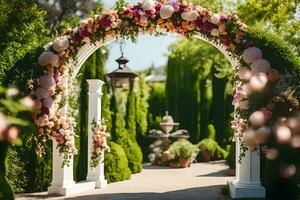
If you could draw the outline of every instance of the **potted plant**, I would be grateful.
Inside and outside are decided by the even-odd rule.
[[[171,156],[172,159],[170,163],[169,162],[170,167],[177,167],[184,168],[189,167],[191,162],[195,159],[199,151],[198,148],[187,140],[183,139],[181,139],[175,142],[171,145],[170,146],[168,151],[170,152]]]
[[[198,142],[198,147],[201,153],[202,157],[202,161],[207,162],[211,161],[213,158],[220,159],[224,159],[227,157],[228,153],[228,152],[223,149],[219,146],[217,142],[212,139],[208,138],[205,138],[207,139],[203,139],[199,144]]]

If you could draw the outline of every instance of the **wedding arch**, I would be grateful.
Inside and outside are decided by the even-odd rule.
[[[278,66],[284,63],[279,59],[289,62],[284,53],[280,54],[280,48],[273,52],[269,51],[264,37],[257,35],[234,14],[230,13],[218,14],[200,6],[191,4],[184,0],[141,0],[135,5],[117,3],[115,9],[94,15],[82,21],[78,27],[68,29],[51,42],[44,46],[45,51],[40,55],[38,62],[42,69],[35,69],[39,75],[35,80],[29,82],[29,87],[35,100],[35,121],[39,129],[38,133],[33,136],[37,143],[37,153],[43,155],[45,142],[53,139],[53,180],[48,192],[66,195],[71,193],[78,192],[88,189],[105,187],[106,183],[104,175],[103,154],[97,154],[101,162],[92,168],[90,163],[94,148],[94,123],[101,125],[101,89],[103,82],[99,80],[88,80],[89,86],[89,94],[88,163],[88,174],[85,182],[75,183],[73,179],[73,157],[77,152],[74,140],[75,135],[72,116],[68,113],[68,92],[82,65],[91,54],[102,46],[119,38],[135,40],[141,34],[161,35],[168,34],[178,34],[188,38],[193,37],[199,38],[216,47],[225,55],[233,66],[234,74],[234,98],[233,103],[235,107],[232,125],[235,132],[233,140],[237,143],[236,166],[237,171],[236,180],[230,183],[230,191],[233,198],[249,197],[265,197],[265,191],[260,182],[260,155],[259,145],[265,142],[266,137],[271,131],[270,127],[275,117],[271,115],[276,112],[276,96],[296,85],[299,72],[293,64],[285,66]]]

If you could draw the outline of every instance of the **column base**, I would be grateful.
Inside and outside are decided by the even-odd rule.
[[[70,184],[66,186],[52,186],[48,187],[48,194],[56,194],[66,196],[74,194],[83,192],[89,190],[95,189],[95,182],[89,182],[83,181],[85,182],[79,182],[75,184]]]
[[[102,180],[100,181],[96,181],[95,184],[95,188],[105,188],[107,185],[107,180]]]
[[[236,181],[229,182],[230,194],[230,195],[232,199],[241,198],[265,198],[266,194],[265,188],[262,186],[260,182],[256,183],[239,183],[239,182],[235,180]]]

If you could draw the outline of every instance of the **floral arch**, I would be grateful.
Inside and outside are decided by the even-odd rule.
[[[258,145],[266,142],[266,137],[272,133],[271,126],[278,118],[277,106],[280,102],[280,95],[291,87],[297,86],[298,72],[292,64],[283,70],[282,66],[278,66],[273,60],[284,59],[285,54],[264,51],[266,44],[262,43],[262,39],[252,35],[254,33],[234,14],[217,14],[203,7],[189,3],[184,0],[140,0],[137,5],[133,5],[118,3],[115,9],[92,16],[86,20],[82,21],[77,28],[70,28],[44,47],[45,51],[40,55],[38,62],[41,67],[40,76],[35,80],[28,82],[35,102],[35,117],[39,132],[34,137],[37,142],[37,152],[42,156],[44,152],[43,145],[48,140],[53,140],[54,157],[53,172],[53,192],[65,194],[68,187],[73,184],[73,178],[71,174],[66,174],[66,170],[72,167],[72,156],[77,153],[74,140],[74,134],[72,117],[68,115],[68,90],[71,82],[76,76],[81,66],[90,55],[96,50],[107,43],[118,38],[122,38],[135,40],[139,34],[148,34],[159,35],[168,33],[181,35],[187,37],[197,37],[217,47],[229,60],[234,68],[234,99],[233,103],[235,107],[234,120],[232,124],[235,131],[234,139],[238,146],[238,154],[242,162],[237,162],[237,180],[232,184],[231,193],[234,197],[263,197],[265,192],[260,183],[259,168],[259,154]],[[63,175],[58,181],[55,177]],[[294,105],[293,109],[298,109],[298,105]],[[286,74],[291,75],[287,81]]]

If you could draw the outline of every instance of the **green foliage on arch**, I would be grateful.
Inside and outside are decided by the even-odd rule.
[[[281,72],[284,72],[285,70],[292,71],[300,75],[300,60],[284,41],[275,35],[269,32],[267,32],[261,29],[255,28],[248,28],[248,29],[245,33],[245,37],[249,40],[253,41],[254,45],[258,47],[264,52],[264,56],[272,65],[273,66]]]

